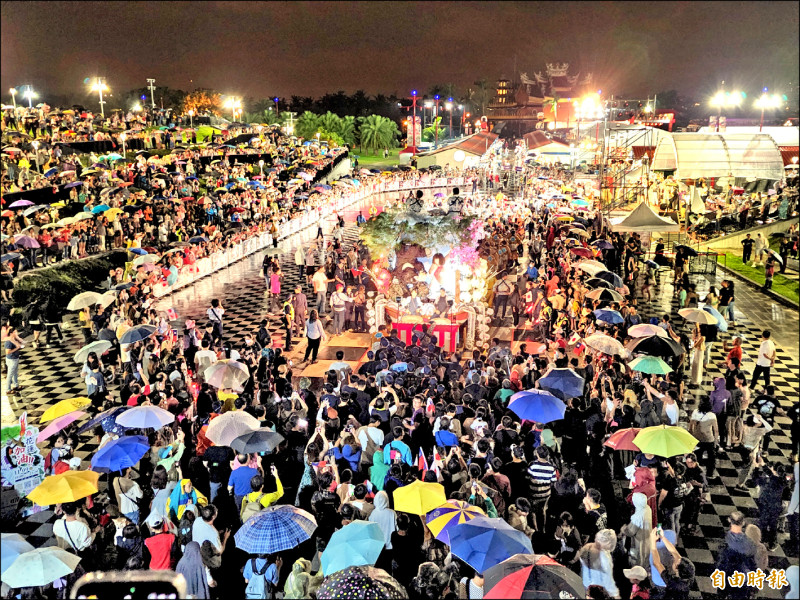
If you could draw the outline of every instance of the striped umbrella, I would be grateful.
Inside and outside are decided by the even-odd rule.
[[[313,515],[301,509],[288,505],[273,505],[257,513],[248,519],[234,536],[236,547],[250,554],[267,554],[294,548],[311,537],[318,526]]]
[[[456,525],[467,522],[477,517],[486,516],[481,509],[463,501],[455,500],[448,500],[446,503],[428,513],[426,517],[426,524],[435,537],[444,543],[449,544],[449,530]]]

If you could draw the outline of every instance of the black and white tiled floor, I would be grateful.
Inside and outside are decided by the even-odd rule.
[[[744,369],[749,375],[754,365],[762,329],[772,329],[779,357],[771,375],[781,405],[785,410],[798,400],[800,385],[798,355],[798,313],[771,301],[756,291],[739,284],[736,291],[737,327],[722,335],[712,351],[712,361],[706,370],[704,385],[698,390],[689,392],[696,399],[710,391],[712,378],[722,374],[718,367],[725,360],[721,341],[737,334],[743,337]],[[211,298],[220,298],[226,309],[225,321],[226,337],[236,344],[247,331],[255,332],[262,318],[269,318],[275,346],[282,346],[283,332],[277,316],[268,317],[269,307],[263,278],[260,272],[263,253],[257,253],[199,282],[191,288],[179,291],[165,301],[177,311],[181,321],[191,317],[203,323]],[[737,452],[727,454],[723,451],[718,456],[718,477],[711,480],[711,503],[703,506],[697,535],[680,538],[679,549],[696,565],[697,575],[692,596],[713,593],[708,577],[714,569],[715,556],[727,530],[725,516],[738,509],[754,521],[758,514],[753,493],[734,490],[742,460]],[[79,366],[73,362],[72,355],[83,343],[75,328],[65,332],[66,339],[63,347],[35,350],[28,346],[23,352],[19,378],[25,387],[20,399],[8,399],[8,407],[17,415],[24,409],[36,420],[46,408],[59,400],[85,394]],[[677,304],[672,285],[666,282],[655,294],[655,299],[648,305],[639,302],[639,311],[645,317],[672,314],[675,327],[683,327],[682,320],[677,314]],[[18,526],[17,531],[28,538],[34,546],[52,545],[53,512],[47,511],[33,516]],[[780,461],[789,466],[793,446],[789,436],[789,419],[778,416],[771,444],[771,459]],[[283,284],[284,295],[291,291],[300,279],[293,260],[294,243],[308,244],[316,232],[306,231],[296,240],[289,240],[280,258],[286,277]],[[788,547],[786,536],[781,534],[779,547],[770,554],[770,568],[784,568],[797,561],[797,549]],[[693,276],[701,299],[710,285],[718,286],[722,276]],[[75,454],[85,460],[93,454],[98,442],[86,436]],[[492,336],[511,339],[510,320],[506,326],[493,331]],[[345,233],[345,246],[357,237],[357,228],[350,224]],[[357,360],[365,349],[349,348],[346,360]],[[763,597],[780,597],[777,591],[763,590]],[[685,411],[690,414],[697,404],[686,402]],[[345,216],[348,223],[354,222],[355,212]]]

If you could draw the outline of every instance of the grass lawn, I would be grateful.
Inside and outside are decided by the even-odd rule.
[[[370,154],[357,147],[351,150],[351,156],[358,156],[359,164],[359,168],[377,168],[389,166],[394,166],[399,164],[399,154],[400,148],[389,149],[389,158],[383,158],[383,154],[379,151],[377,155]]]
[[[762,286],[765,280],[764,271],[764,267],[753,267],[742,262],[740,257],[727,252],[725,266]],[[772,290],[776,293],[796,303],[800,302],[800,284],[796,281],[788,278],[778,273],[777,268],[773,280]]]

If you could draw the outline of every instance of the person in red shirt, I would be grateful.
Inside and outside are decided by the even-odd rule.
[[[52,238],[48,231],[49,230],[42,229],[39,235],[37,240],[40,245],[42,256],[42,265],[47,267],[48,261],[48,256],[51,252],[51,248],[53,244]]]
[[[164,520],[160,519],[150,525],[153,535],[144,541],[146,549],[145,558],[149,557],[149,561],[148,568],[152,570],[174,570],[176,562],[172,560],[172,552],[173,546],[176,542],[176,536],[167,530],[167,525]]]

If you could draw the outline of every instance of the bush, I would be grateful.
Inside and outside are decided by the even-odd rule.
[[[23,274],[15,283],[13,295],[14,306],[23,308],[33,302],[50,297],[65,311],[71,298],[84,291],[97,291],[101,283],[107,278],[110,269],[124,266],[127,261],[127,251],[118,250],[101,257],[78,260],[71,260],[38,270],[27,275]]]

